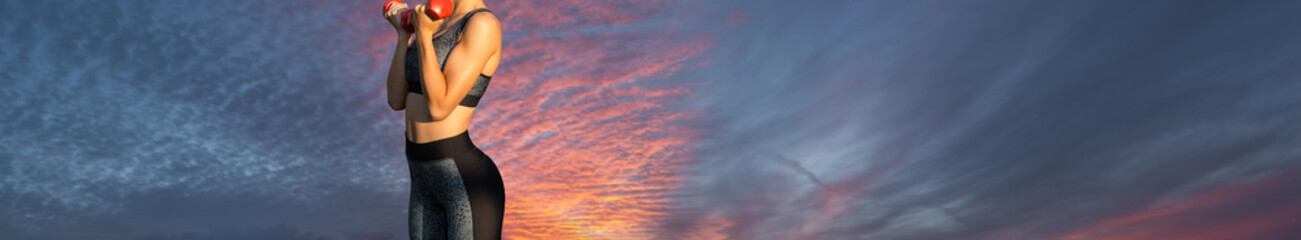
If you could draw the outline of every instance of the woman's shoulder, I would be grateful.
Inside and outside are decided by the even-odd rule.
[[[500,27],[500,23],[496,16],[489,10],[485,8],[482,8],[478,10],[467,19],[464,27],[468,30],[470,29],[479,28],[479,30],[494,30],[494,29],[499,31]]]

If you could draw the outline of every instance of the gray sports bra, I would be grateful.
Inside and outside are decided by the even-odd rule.
[[[459,43],[459,39],[466,22],[473,14],[483,11],[491,12],[485,8],[478,8],[466,14],[445,33],[433,39],[433,46],[437,49],[436,54],[440,69],[445,69],[446,60],[452,49]],[[420,60],[417,47],[411,45],[406,53],[405,70],[406,80],[409,85],[409,92],[421,94],[425,94],[421,79]],[[475,107],[483,95],[490,81],[491,76],[485,76],[481,72],[473,87],[459,104],[460,106]]]

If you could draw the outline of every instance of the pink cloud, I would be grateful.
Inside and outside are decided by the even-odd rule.
[[[1252,199],[1264,199],[1301,177],[1297,169],[1280,173],[1244,184],[1226,186],[1206,191],[1176,200],[1168,204],[1122,216],[1106,219],[1061,235],[1056,239],[1079,240],[1091,239],[1098,240],[1163,239],[1265,239],[1288,226],[1294,226],[1301,221],[1301,207],[1287,204],[1281,205],[1252,206]],[[1245,209],[1251,209],[1240,213],[1227,213],[1231,209]],[[1294,202],[1301,199],[1291,199]]]
[[[562,239],[608,237],[650,237],[660,231],[659,221],[671,207],[669,192],[678,186],[680,170],[692,161],[688,148],[699,135],[698,130],[676,123],[700,115],[668,107],[692,95],[691,87],[704,81],[665,80],[682,70],[703,65],[696,58],[713,44],[708,35],[675,33],[662,27],[667,19],[693,18],[690,10],[671,1],[487,1],[485,2],[504,25],[503,59],[469,129],[476,143],[498,164],[506,185],[508,199],[503,234],[507,239]],[[368,77],[386,73],[395,38],[386,25],[371,24],[365,27],[374,28],[360,44],[361,48],[352,57],[367,59]],[[349,18],[368,19],[379,11],[360,7]],[[377,80],[366,79],[376,98],[381,98],[385,91]],[[392,121],[392,115],[378,113],[375,121]]]

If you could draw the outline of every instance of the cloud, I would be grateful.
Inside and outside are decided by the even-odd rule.
[[[498,164],[507,184],[507,238],[804,239],[963,239],[1126,238],[1297,239],[1296,189],[1281,182],[1294,182],[1300,156],[1295,71],[1293,3],[1062,3],[1003,1],[982,3],[845,1],[801,6],[781,2],[579,1],[488,1],[506,28],[502,64],[469,129],[476,142]],[[79,239],[92,232],[109,239],[302,238],[341,239],[402,237],[408,181],[401,150],[401,114],[385,107],[382,79],[395,41],[372,2],[206,2],[73,1],[2,3],[0,27],[0,105],[0,213],[0,238]],[[49,231],[73,222],[78,229]],[[79,11],[33,11],[29,9],[75,9]]]
[[[1143,239],[1166,238],[1191,239],[1285,239],[1301,235],[1299,231],[1289,231],[1283,228],[1295,225],[1298,220],[1295,216],[1301,213],[1301,208],[1289,204],[1298,201],[1297,189],[1286,184],[1298,180],[1297,168],[1293,170],[1250,179],[1245,183],[1231,184],[1215,189],[1203,191],[1191,196],[1181,197],[1145,210],[1096,222],[1057,237],[1063,239]]]
[[[693,6],[669,1],[561,2],[508,1],[489,6],[502,6],[493,10],[506,27],[502,66],[479,108],[470,131],[476,142],[499,165],[504,177],[508,196],[504,232],[507,238],[647,237],[660,231],[657,220],[671,206],[667,194],[680,180],[676,173],[690,161],[689,147],[698,131],[680,123],[699,114],[672,109],[691,94],[689,87],[705,80],[669,78],[677,72],[692,66],[694,59],[712,44],[705,35],[679,35],[672,30],[641,26],[663,24],[671,18],[699,18],[694,15],[665,10],[674,7],[689,8]]]
[[[708,70],[683,72],[683,77],[712,79],[690,103],[707,111],[699,162],[692,166],[679,199],[683,208],[666,222],[677,231],[714,233],[718,238],[759,239],[1045,239],[1113,218],[1135,214],[1136,209],[1223,187],[1233,182],[1297,167],[1295,114],[1280,110],[1301,101],[1285,91],[1296,90],[1295,71],[1286,67],[1292,53],[1286,42],[1299,34],[1275,35],[1290,15],[1268,10],[1295,7],[1284,3],[1226,6],[1180,3],[1176,9],[1165,3],[1110,5],[1005,1],[994,4],[834,2],[817,7],[763,7],[780,3],[715,4],[710,10],[739,9],[750,17],[744,25],[722,30]],[[1248,236],[1293,236],[1283,230],[1298,222],[1276,217],[1243,234],[1207,235],[1233,239]],[[1267,209],[1288,213],[1286,205],[1268,205],[1256,210],[1211,206],[1188,215],[1230,214],[1269,217],[1252,212]],[[1280,188],[1234,201],[1286,201],[1291,190]],[[1167,217],[1131,226],[1136,229],[1171,223]],[[1206,223],[1229,224],[1233,219],[1207,219]]]
[[[393,130],[387,143],[379,136],[368,135],[369,116],[344,110],[361,103],[363,96],[349,93],[345,79],[364,77],[359,69],[328,70],[343,53],[326,52],[312,46],[338,43],[327,28],[343,20],[327,18],[333,7],[321,11],[278,12],[298,6],[294,3],[181,3],[74,1],[25,4],[22,8],[7,8],[4,15],[24,21],[5,21],[5,42],[26,47],[21,52],[4,51],[4,96],[10,99],[0,109],[10,119],[0,124],[3,162],[0,192],[5,220],[29,231],[44,232],[53,224],[134,213],[127,199],[164,192],[179,195],[177,201],[199,201],[199,197],[239,195],[271,201],[310,202],[333,196],[346,189],[367,189],[358,193],[403,201],[405,174],[400,160],[400,135]],[[77,9],[75,16],[67,11],[8,11],[12,9]]]
[[[340,231],[362,227],[388,233],[404,233],[408,181],[401,150],[401,114],[384,106],[382,79],[395,41],[384,22],[374,17],[378,8],[370,2],[209,2],[74,1],[6,7],[0,28],[6,45],[0,53],[3,93],[0,113],[12,116],[0,125],[5,130],[0,195],[6,225],[49,239],[75,239],[84,232],[112,232],[111,239],[151,238],[176,239],[296,237],[336,239]],[[686,165],[694,130],[677,123],[695,115],[673,109],[699,80],[675,80],[669,76],[698,64],[693,59],[711,46],[707,34],[677,35],[678,31],[659,27],[699,17],[666,9],[688,9],[693,6],[667,1],[570,2],[570,8],[530,1],[488,2],[506,26],[504,59],[470,129],[478,144],[501,166],[508,190],[507,237],[645,236],[658,231],[656,217],[669,207],[665,193],[678,181],[677,170]],[[302,223],[297,227],[187,234],[214,226],[258,229],[278,221]],[[47,229],[65,222],[87,223],[65,235],[49,233]],[[20,9],[78,9],[74,11],[25,11]]]
[[[136,239],[139,240],[225,240],[229,239],[252,240],[274,240],[293,239],[316,240],[351,239],[364,240],[395,240],[399,238],[390,234],[364,233],[365,232],[351,233],[344,236],[329,236],[300,230],[300,229],[281,224],[262,228],[243,229],[233,228],[219,228],[211,229],[206,232],[189,232],[177,234],[152,234],[142,237]]]

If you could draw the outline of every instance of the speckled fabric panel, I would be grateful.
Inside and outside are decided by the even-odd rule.
[[[410,239],[414,240],[437,239],[469,240],[474,239],[472,211],[468,194],[460,172],[453,158],[443,158],[439,159],[427,160],[408,159],[412,185],[410,197],[409,220]]]
[[[420,69],[419,47],[413,46],[408,47],[405,56],[404,72],[409,88],[409,92],[420,94],[424,94],[424,87],[421,81],[422,77]]]

